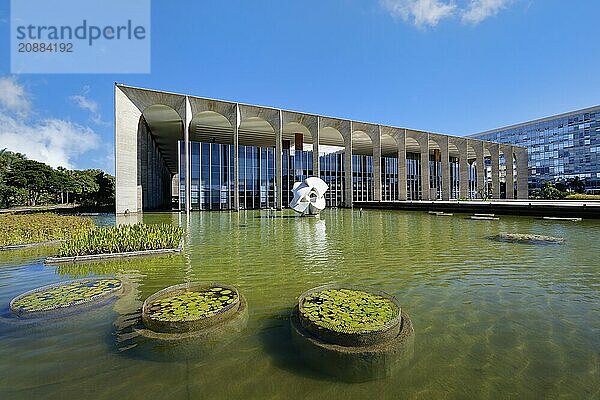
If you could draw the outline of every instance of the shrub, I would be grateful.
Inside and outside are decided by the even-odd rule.
[[[566,196],[566,199],[573,200],[600,200],[600,195],[596,195],[584,194],[574,193],[576,194],[570,194]]]
[[[66,239],[76,234],[92,229],[94,225],[93,221],[87,217],[71,216],[63,216],[50,213],[42,213],[38,214],[6,214],[0,215],[0,246],[24,244]]]

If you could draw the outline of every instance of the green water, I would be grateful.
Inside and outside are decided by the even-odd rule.
[[[573,223],[539,220],[526,217],[502,217],[500,221],[471,221],[462,216],[437,217],[418,212],[326,210],[320,218],[268,218],[276,212],[194,213],[188,221],[180,214],[144,214],[144,222],[169,222],[187,227],[184,255],[55,267],[43,266],[40,259],[52,251],[51,247],[0,253],[0,308],[5,315],[11,298],[27,290],[50,283],[87,276],[115,276],[125,281],[129,293],[110,305],[70,317],[33,324],[16,323],[8,317],[0,321],[0,399],[302,399],[482,399],[599,399],[600,391],[600,221]],[[309,288],[326,283],[344,283],[374,287],[395,295],[412,319],[415,329],[414,356],[409,365],[385,380],[351,384],[317,374],[304,366],[291,345],[287,316],[297,296]],[[236,340],[198,358],[161,361],[139,351],[132,329],[144,298],[168,285],[197,280],[236,284],[249,302],[248,326]],[[488,236],[502,232],[534,233],[566,238],[564,245],[527,245],[490,241]],[[114,224],[114,216],[102,216],[97,222]]]

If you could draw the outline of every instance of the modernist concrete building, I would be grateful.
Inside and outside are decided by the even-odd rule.
[[[291,184],[310,175],[319,176],[330,185],[326,203],[330,206],[352,207],[354,201],[386,201],[472,199],[484,197],[501,198],[527,198],[527,149],[523,147],[337,118],[132,87],[116,84],[115,90],[116,213],[139,212],[144,210],[177,208],[187,211],[197,209],[285,208],[289,203]]]
[[[496,129],[468,136],[472,138],[490,140],[502,143],[517,144],[527,147],[529,151],[529,189],[538,188],[544,181],[563,182],[569,179],[578,177],[585,182],[586,190],[591,193],[600,193],[600,106],[588,108]]]

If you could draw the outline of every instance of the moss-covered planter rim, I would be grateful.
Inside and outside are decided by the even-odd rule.
[[[527,244],[561,244],[565,242],[564,238],[535,234],[530,234],[510,233],[502,232],[495,236],[492,236],[492,239],[503,242],[526,243]]]
[[[47,257],[44,261],[45,264],[58,264],[82,262],[106,259],[121,258],[140,256],[157,254],[180,253],[183,249],[183,240],[177,248],[165,249],[157,249],[136,251],[116,253],[105,253],[89,255],[84,255],[69,257]]]
[[[312,334],[324,341],[334,344],[345,346],[366,346],[384,342],[396,336],[400,331],[402,309],[397,299],[393,296],[383,291],[365,287],[351,285],[335,284],[330,284],[313,288],[303,293],[298,299],[297,309],[299,321],[304,328]],[[304,307],[304,302],[307,297],[311,297],[316,293],[328,290],[339,290],[345,289],[364,292],[381,297],[390,301],[395,308],[395,313],[394,317],[377,329],[372,329],[363,331],[357,330],[349,332],[344,332],[332,329],[323,325],[317,324],[305,316],[307,312]]]
[[[114,278],[83,278],[80,279],[65,281],[47,285],[36,288],[23,293],[15,297],[10,301],[9,306],[10,310],[15,314],[21,317],[35,317],[53,314],[62,310],[66,311],[93,304],[109,299],[122,290],[123,285],[121,280]],[[118,281],[118,285],[111,289],[95,295],[75,301],[58,305],[51,308],[46,308],[38,310],[26,310],[17,305],[18,301],[28,296],[75,283],[91,281],[101,281],[108,279]]]
[[[414,342],[415,332],[409,316],[403,309],[401,313],[402,324],[397,335],[381,343],[357,346],[344,346],[323,341],[304,328],[299,320],[296,308],[290,321],[292,342],[306,363],[315,370],[348,382],[363,382],[388,377],[392,375],[400,368],[408,367],[414,354]]]
[[[239,293],[239,305],[236,311],[230,318],[219,321],[215,321],[206,327],[195,330],[187,330],[168,332],[161,332],[150,329],[144,324],[140,327],[135,329],[135,332],[146,338],[156,340],[163,343],[176,342],[188,339],[194,339],[215,341],[223,339],[223,335],[229,335],[238,333],[246,326],[248,318],[248,305],[244,296]]]
[[[199,331],[221,323],[231,318],[240,311],[241,295],[239,291],[235,286],[218,282],[190,282],[167,287],[153,294],[146,299],[142,306],[142,321],[145,326],[154,332],[165,333],[179,333]],[[201,315],[196,318],[183,320],[169,321],[160,320],[152,317],[150,311],[150,306],[159,300],[175,296],[179,293],[183,293],[189,291],[201,291],[217,287],[228,290],[235,294],[233,302],[222,307],[216,312],[210,316]]]

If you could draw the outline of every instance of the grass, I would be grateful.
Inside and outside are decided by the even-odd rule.
[[[66,257],[112,253],[119,253],[149,250],[178,248],[183,235],[183,229],[172,225],[164,224],[147,225],[141,224],[134,225],[124,225],[113,227],[103,227],[78,233],[62,244],[59,249],[58,254],[59,257]]]
[[[576,193],[578,194],[570,194],[565,197],[566,199],[573,200],[600,200],[600,195],[580,194]]]
[[[72,216],[65,216],[49,213],[42,213],[38,214],[4,214],[0,215],[0,246],[27,244],[57,240],[67,239],[72,236],[83,232],[88,231],[94,227],[92,219],[86,217]]]

